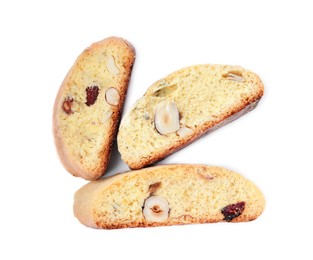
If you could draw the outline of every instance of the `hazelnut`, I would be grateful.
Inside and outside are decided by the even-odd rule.
[[[73,98],[67,98],[63,101],[62,106],[62,108],[65,113],[68,114],[68,115],[73,113],[72,106],[73,102],[74,102]]]
[[[170,210],[169,205],[167,200],[160,196],[150,196],[145,200],[143,208],[143,214],[146,220],[154,222],[163,222],[167,220],[169,216],[169,212]]]
[[[155,112],[155,116],[154,120],[156,129],[160,134],[164,135],[176,132],[180,127],[179,118],[179,113],[176,106],[173,102],[170,102],[166,103],[160,103]]]

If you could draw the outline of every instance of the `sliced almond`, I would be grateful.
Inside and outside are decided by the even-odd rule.
[[[241,72],[233,71],[231,72],[226,73],[228,74],[223,75],[223,77],[229,80],[240,82],[242,83],[246,81],[245,80],[244,77],[243,77]]]
[[[167,200],[160,196],[150,196],[145,200],[143,208],[143,214],[145,218],[149,221],[156,222],[163,222],[167,220],[169,216],[169,212],[170,210],[169,205]]]
[[[180,137],[185,137],[190,135],[194,133],[193,129],[183,126],[177,131],[177,132]]]
[[[118,92],[115,88],[112,87],[112,88],[107,89],[106,93],[105,94],[106,99],[107,103],[111,105],[116,106],[118,105],[120,100],[120,96]]]
[[[119,74],[119,70],[115,63],[114,57],[111,55],[109,55],[107,59],[107,68],[110,73],[114,75],[118,75]]]
[[[173,133],[177,131],[180,127],[179,118],[179,114],[178,110],[176,106],[173,102],[169,102],[167,103],[163,103],[158,106],[155,112],[155,117],[154,122],[155,120],[155,126],[158,132],[163,135]]]

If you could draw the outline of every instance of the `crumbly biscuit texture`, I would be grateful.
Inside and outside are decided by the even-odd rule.
[[[263,85],[259,77],[254,73],[239,66],[221,65],[211,65],[207,64],[188,67],[175,72],[153,84],[145,94],[123,118],[118,133],[118,148],[124,161],[133,169],[138,169],[154,163],[189,144],[201,136],[243,115],[255,107],[263,94]]]
[[[224,168],[201,165],[162,165],[119,174],[108,178],[90,182],[77,191],[74,198],[74,213],[81,223],[89,227],[109,229],[132,227],[164,226],[196,223],[225,222],[242,222],[254,220],[262,213],[265,205],[265,200],[260,190],[250,181],[238,174]]]
[[[62,162],[65,167],[72,175],[82,177],[88,180],[94,180],[99,178],[105,173],[109,160],[113,141],[116,135],[119,122],[135,56],[134,48],[126,41],[117,37],[111,37],[95,43],[83,51],[83,52],[77,59],[65,78],[60,88],[54,105],[53,124],[53,128],[56,146]]]

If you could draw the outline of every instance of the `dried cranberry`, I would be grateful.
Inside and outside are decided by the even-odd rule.
[[[233,219],[237,217],[242,213],[245,208],[245,202],[238,202],[240,203],[232,204],[231,204],[223,208],[221,211],[224,216],[224,218],[223,220],[227,221],[231,221]]]
[[[88,106],[89,106],[93,105],[96,102],[98,94],[99,94],[99,90],[98,86],[91,86],[86,88],[86,103],[84,103]]]

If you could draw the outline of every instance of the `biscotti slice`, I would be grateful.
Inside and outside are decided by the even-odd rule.
[[[254,220],[263,212],[265,201],[261,191],[251,182],[238,174],[224,168],[201,165],[162,165],[124,173],[88,183],[75,193],[74,202],[74,213],[81,223],[89,227],[111,229],[116,228],[135,227],[164,226],[196,223],[223,222],[242,222]]]
[[[60,158],[64,166],[72,175],[82,177],[88,180],[94,180],[99,178],[105,173],[110,157],[112,144],[117,132],[119,122],[135,56],[134,48],[126,41],[120,38],[115,37],[111,37],[95,43],[83,51],[83,52],[77,59],[65,78],[60,88],[55,101],[53,119],[53,126],[55,141]]]
[[[185,68],[175,72],[153,84],[147,91],[143,97],[137,101],[132,110],[123,117],[118,131],[118,149],[123,159],[131,169],[138,169],[156,162],[187,145],[204,134],[212,131],[230,122],[251,110],[256,106],[263,94],[263,84],[257,75],[238,66],[220,65],[198,65]]]

